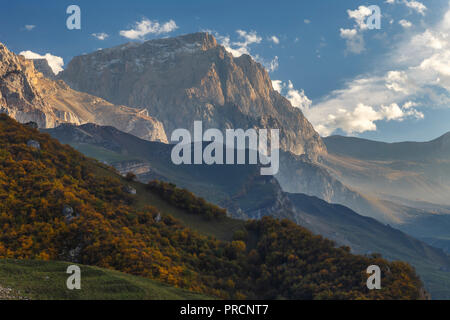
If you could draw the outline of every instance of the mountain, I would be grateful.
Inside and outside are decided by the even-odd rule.
[[[35,68],[38,72],[42,73],[43,76],[50,79],[54,80],[57,78],[56,77],[53,71],[49,65],[46,59],[33,59],[32,61]]]
[[[448,197],[450,190],[450,132],[429,142],[410,142],[386,143],[351,137],[334,136],[323,139],[330,153],[321,158],[322,163],[333,176],[356,190],[366,194],[371,194],[378,198],[385,207],[390,208],[397,219],[390,220],[395,227],[429,243],[450,252],[449,240],[450,234],[448,227],[450,223],[450,201]]]
[[[350,187],[346,184],[342,183],[340,178],[331,174],[334,170],[334,166],[323,166],[323,159],[328,159],[331,157],[327,154],[322,154],[319,162],[314,162],[304,157],[294,155],[288,152],[280,152],[280,169],[276,177],[284,191],[292,193],[302,193],[322,199],[328,202],[340,204],[346,206],[363,215],[372,217],[380,221],[388,223],[397,222],[400,218],[400,213],[396,210],[381,201],[368,192],[361,192],[356,188]]]
[[[0,223],[3,227],[0,236],[0,258],[54,260],[62,260],[121,271],[164,282],[171,285],[218,297],[236,299],[420,299],[426,297],[420,280],[411,266],[402,262],[389,262],[378,256],[353,255],[348,248],[337,248],[333,242],[316,235],[290,221],[270,218],[245,222],[228,218],[225,211],[186,191],[167,183],[154,182],[147,185],[123,179],[107,166],[85,157],[73,149],[28,126],[23,126],[5,115],[0,116]],[[384,274],[382,290],[368,290],[366,286],[367,275],[365,271],[369,265],[378,265]],[[213,236],[219,229],[227,231],[217,237]]]
[[[145,109],[164,124],[164,128],[169,133],[178,128],[192,129],[195,120],[202,120],[204,128],[217,128],[222,130],[229,128],[264,128],[280,130],[280,147],[295,154],[305,154],[314,160],[326,149],[320,137],[298,108],[293,108],[290,102],[273,89],[268,73],[262,66],[246,54],[236,59],[208,33],[196,33],[173,38],[152,40],[141,43],[130,43],[73,58],[68,65],[58,76],[74,89],[95,95],[117,104],[121,104],[140,109]]]
[[[153,40],[142,43],[130,43],[73,58],[59,77],[74,89],[96,95],[116,103],[138,108],[146,108],[151,115],[162,121],[168,133],[179,128],[191,129],[195,120],[202,120],[205,128],[225,129],[230,128],[257,128],[280,129],[282,156],[280,163],[280,172],[277,178],[285,191],[303,193],[348,206],[357,211],[378,218],[391,215],[375,201],[347,187],[316,164],[321,155],[326,155],[326,148],[321,139],[299,109],[293,108],[290,102],[273,89],[269,75],[264,68],[247,55],[235,58],[208,33],[197,33],[173,38]]]
[[[0,43],[0,112],[5,113],[23,123],[33,121],[41,128],[49,128],[54,127],[61,123],[74,123],[79,124],[90,122],[106,125],[111,125],[145,139],[167,142],[167,138],[163,126],[160,122],[149,116],[145,110],[138,110],[122,106],[117,106],[97,97],[72,90],[62,81],[54,81],[46,77],[35,69],[35,64],[40,65],[39,69],[45,72],[45,64],[28,60],[9,51],[4,45]]]
[[[174,165],[171,159],[171,153],[173,146],[161,143],[145,141],[134,136],[120,131],[115,128],[89,124],[78,126],[65,124],[56,128],[43,130],[63,143],[69,144],[86,155],[112,165],[124,175],[130,171],[134,172],[143,183],[156,179],[170,182],[187,189],[212,202],[224,207],[234,216],[244,218],[258,218],[272,213],[281,208],[280,206],[275,206],[277,193],[282,192],[275,178],[271,176],[261,176],[259,166],[255,165]]]
[[[449,298],[450,294],[446,288],[450,281],[450,275],[443,271],[450,265],[449,257],[440,250],[434,248],[374,219],[362,216],[344,206],[331,204],[317,198],[301,194],[291,194],[283,192],[277,180],[272,177],[260,176],[259,166],[245,165],[224,166],[216,165],[173,165],[170,156],[172,146],[159,143],[145,141],[111,127],[87,124],[82,126],[64,125],[53,129],[43,130],[64,143],[67,143],[88,156],[111,164],[124,175],[131,170],[144,183],[154,179],[166,181],[187,189],[211,202],[227,209],[232,216],[241,219],[259,219],[266,216],[288,219],[319,234],[335,241],[339,244],[351,247],[354,253],[365,254],[377,252],[390,259],[408,261],[415,267],[423,280],[427,289],[436,298]]]
[[[440,137],[431,141],[425,142],[408,142],[388,143],[368,140],[354,137],[334,136],[327,137],[323,139],[330,153],[345,156],[362,160],[380,160],[384,161],[389,160],[418,161],[450,158],[450,131]]]
[[[444,206],[450,205],[450,201],[448,197],[450,190],[450,133],[430,142],[413,142],[385,143],[356,138],[335,136],[324,139],[330,152],[322,158],[324,165],[337,179],[359,191],[372,194],[379,198],[396,202],[402,202],[409,206],[415,207],[421,202],[435,203]]]

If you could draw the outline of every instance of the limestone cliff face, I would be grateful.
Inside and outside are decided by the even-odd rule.
[[[54,80],[56,79],[56,76],[51,68],[48,63],[46,59],[33,59],[32,61],[36,70],[41,73],[45,77]]]
[[[263,128],[280,129],[281,148],[296,154],[306,154],[313,159],[326,150],[321,139],[299,109],[292,107],[290,102],[273,89],[269,76],[265,69],[246,55],[235,58],[216,42],[215,38],[207,33],[196,33],[175,38],[154,40],[141,43],[131,43],[74,58],[59,76],[74,89],[96,95],[115,103],[146,110],[163,122],[168,134],[178,128],[192,129],[194,120],[202,120],[205,128],[243,128]]]
[[[32,60],[28,60],[9,51],[4,45],[0,43],[0,112],[6,113],[21,123],[32,121],[36,122],[40,128],[52,128],[62,123],[72,123],[77,125],[89,122],[104,125],[111,125],[123,131],[131,133],[146,140],[168,142],[162,123],[149,116],[146,110],[141,111],[123,106],[117,106],[97,97],[84,93],[78,92],[70,88],[62,81],[54,81],[45,77],[42,73],[37,71]]]

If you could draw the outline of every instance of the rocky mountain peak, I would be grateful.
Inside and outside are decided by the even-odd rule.
[[[290,102],[273,89],[269,74],[262,65],[256,62],[249,56],[234,57],[208,33],[196,33],[173,38],[153,40],[142,43],[131,43],[81,56],[75,57],[58,77],[74,89],[98,96],[114,103],[147,110],[162,122],[169,133],[178,128],[192,129],[195,120],[202,120],[205,128],[243,128],[264,128],[280,130],[281,148],[299,155],[305,154],[314,159],[327,150],[321,139],[299,109],[292,106]]]
[[[90,122],[114,126],[123,131],[131,133],[146,140],[168,142],[162,123],[148,115],[147,111],[138,110],[122,106],[114,105],[100,98],[88,94],[75,91],[66,85],[62,80],[54,81],[46,77],[40,72],[36,70],[34,61],[15,54],[7,49],[5,45],[0,43],[0,112],[5,113],[22,123],[34,122],[41,128],[52,128],[62,123],[72,123],[77,125]],[[49,66],[41,63],[41,67]]]
[[[51,79],[55,79],[56,78],[54,73],[50,66],[49,65],[47,60],[45,59],[33,59],[32,61],[36,70],[42,73],[44,77]]]
[[[190,34],[180,36],[180,37],[175,38],[163,39],[162,40],[179,42],[181,44],[194,44],[201,48],[203,51],[210,50],[210,49],[218,47],[218,45],[217,41],[214,36],[209,33],[205,32],[200,32],[196,33]],[[149,40],[150,43],[155,43],[156,41]]]

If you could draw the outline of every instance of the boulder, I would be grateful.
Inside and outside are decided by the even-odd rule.
[[[131,186],[129,185],[125,187],[124,190],[126,193],[130,194],[135,195],[137,194],[137,190]]]
[[[62,212],[66,220],[66,222],[71,222],[74,218],[78,217],[78,215],[74,213],[74,209],[71,207],[67,205],[64,205]]]

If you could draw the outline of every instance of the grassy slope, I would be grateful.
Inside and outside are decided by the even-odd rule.
[[[137,182],[127,182],[122,176],[115,174],[110,170],[108,170],[101,164],[99,164],[94,166],[94,170],[97,175],[104,176],[113,176],[122,180],[126,184],[130,185],[137,190],[135,206],[140,209],[148,205],[150,205],[158,208],[162,215],[171,215],[182,222],[185,226],[208,236],[214,237],[220,240],[231,241],[234,231],[244,229],[245,221],[228,218],[213,223],[200,216],[190,214],[171,205],[157,195],[149,191],[144,184]]]
[[[315,215],[308,215],[308,220],[314,223],[301,223],[302,225],[319,234],[330,236],[327,230],[323,230],[319,225],[333,225],[333,232],[338,232],[353,243],[358,243],[361,247],[354,252],[362,254],[366,253],[365,248],[371,248],[373,252],[381,253],[390,260],[397,260],[401,258],[415,266],[425,282],[427,290],[432,293],[432,297],[436,299],[450,299],[450,294],[447,288],[450,284],[450,273],[439,271],[440,267],[449,262],[433,252],[429,252],[427,247],[411,249],[411,245],[416,245],[415,241],[402,244],[399,251],[399,241],[404,241],[405,237],[395,237],[396,231],[392,229],[391,237],[386,240],[386,227],[375,220],[354,214],[347,215],[340,211],[335,213],[331,207],[342,207],[328,204],[318,199],[320,211],[308,209],[307,211],[315,212]],[[222,240],[230,240],[235,230],[243,229],[244,221],[232,219],[227,219],[220,223],[212,224],[200,217],[187,214],[165,202],[157,196],[147,191],[144,185],[138,182],[132,182],[133,187],[137,189],[137,205],[141,207],[148,205],[153,205],[159,208],[163,214],[171,214],[187,226],[204,234],[216,237]],[[424,256],[430,256],[434,257],[433,261],[423,261],[417,258],[417,252],[423,250]],[[110,171],[103,169],[99,166],[96,173],[111,175]],[[298,199],[307,197],[309,201],[303,201],[303,204],[311,203],[311,197],[301,195],[294,195]],[[330,211],[321,211],[328,206]],[[372,230],[369,235],[366,230]]]
[[[209,298],[206,296],[175,288],[159,282],[119,272],[96,267],[79,265],[81,269],[81,290],[67,290],[66,281],[69,276],[66,272],[67,268],[72,263],[48,261],[1,259],[0,264],[0,286],[13,288],[14,292],[25,298],[30,299],[60,300],[65,299],[84,299],[95,300],[99,299],[138,300],[174,300],[193,299],[198,300]]]

